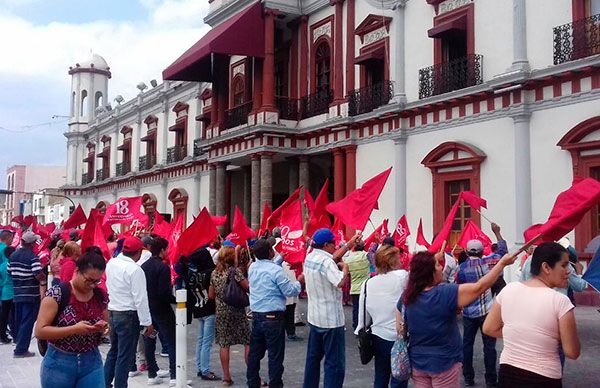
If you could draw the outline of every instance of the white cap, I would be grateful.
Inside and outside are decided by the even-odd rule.
[[[484,249],[482,242],[476,239],[475,239],[468,241],[466,249],[468,254],[475,254],[482,253]]]

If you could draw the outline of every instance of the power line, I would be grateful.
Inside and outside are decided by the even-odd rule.
[[[26,133],[42,127],[50,127],[58,124],[62,124],[68,121],[68,118],[63,118],[66,116],[52,116],[55,117],[61,117],[63,120],[56,120],[42,123],[26,125],[15,128],[8,128],[0,125],[0,130],[13,133]]]

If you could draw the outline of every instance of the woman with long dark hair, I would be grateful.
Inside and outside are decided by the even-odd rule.
[[[512,264],[517,256],[513,254],[505,255],[496,266],[476,283],[458,284],[442,283],[443,249],[440,253],[418,252],[411,260],[407,288],[398,303],[397,319],[400,327],[403,323],[409,335],[409,352],[413,369],[413,378],[415,387],[459,387],[463,353],[461,337],[456,318],[458,309],[468,305],[493,285],[505,267]]]

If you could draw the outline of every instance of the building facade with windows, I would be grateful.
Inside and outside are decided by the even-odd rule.
[[[84,84],[86,98],[98,106],[97,92],[105,99],[110,71],[103,59],[73,67],[72,116],[68,131],[69,163],[67,194],[78,196],[87,208],[102,207],[122,196],[143,195],[147,212],[183,213],[188,223],[203,205],[216,215],[231,214],[237,204],[254,228],[258,226],[264,202],[276,207],[299,185],[305,185],[314,196],[328,177],[332,180],[330,200],[339,199],[385,168],[395,167],[371,220],[376,224],[386,217],[395,220],[405,213],[414,230],[421,217],[427,237],[439,229],[460,190],[472,190],[488,200],[487,216],[502,225],[508,243],[523,243],[522,230],[546,219],[558,193],[569,187],[575,177],[600,177],[600,117],[597,110],[600,93],[600,0],[558,0],[550,8],[545,0],[370,0],[236,1],[212,0],[205,22],[214,27],[163,71],[164,83],[111,110],[99,113],[81,98]],[[599,233],[600,212],[594,208],[570,236],[578,251],[583,252],[588,242]],[[466,205],[458,212],[452,239],[456,239],[465,222],[471,219],[490,234],[490,227]]]

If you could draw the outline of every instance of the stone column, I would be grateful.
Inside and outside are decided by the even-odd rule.
[[[119,144],[118,142],[119,134],[118,124],[117,123],[117,128],[114,133],[113,137],[111,138],[110,161],[110,169],[108,175],[108,177],[112,177],[116,176],[116,167],[118,156],[118,152],[117,148]]]
[[[299,159],[299,186],[301,185],[305,187],[305,188],[309,188],[310,181],[309,170],[309,157],[304,155],[300,155],[298,161]]]
[[[345,165],[345,193],[346,195],[356,189],[356,153],[357,145],[352,145],[344,147],[346,164]]]
[[[396,46],[395,55],[396,53],[396,59],[393,68],[395,69],[394,80],[394,92],[393,103],[398,103],[402,104],[406,103],[405,84],[405,38],[406,40],[405,31],[405,6],[406,0],[399,0],[395,6],[396,14],[393,23],[396,24],[395,29],[396,33],[394,43]]]
[[[215,164],[210,164],[209,167],[209,211],[214,217],[216,214],[216,168]]]
[[[524,0],[513,0],[513,62],[511,70],[516,71],[523,71],[528,72],[530,69],[527,53],[527,46],[526,1]]]
[[[395,219],[398,220],[401,216],[406,214],[407,208],[407,199],[406,190],[407,186],[406,181],[406,146],[407,138],[403,136],[402,138],[396,139],[394,143],[395,145],[394,149],[395,157],[395,188],[396,186],[395,195],[395,206],[396,210],[395,215]]]
[[[131,147],[131,157],[130,168],[132,172],[139,170],[139,165],[140,149],[142,145],[141,140],[140,142],[141,136],[141,128],[142,122],[138,112],[138,118],[132,132]]]
[[[75,177],[76,173],[76,169],[75,162],[76,154],[75,156],[76,151],[74,143],[72,140],[67,140],[67,149],[68,147],[67,154],[67,184],[75,184],[76,180]]]
[[[201,176],[200,172],[196,172],[196,173],[193,177],[193,182],[192,189],[190,193],[189,204],[188,202],[187,210],[188,214],[186,215],[186,219],[187,223],[191,223],[193,219],[192,215],[196,215],[199,211],[200,195],[200,188]]]
[[[333,75],[333,85],[334,99],[333,104],[338,105],[344,102],[343,65],[343,6],[344,0],[330,0],[330,4],[335,5],[335,15],[334,38],[334,59],[333,64],[334,68]]]
[[[334,159],[334,201],[337,201],[341,199],[345,196],[345,159],[343,150],[340,148],[335,148],[332,150]]]
[[[288,189],[290,194],[294,192],[299,186],[299,165],[297,157],[288,158],[289,184]]]
[[[260,173],[261,177],[260,188],[260,195],[261,217],[264,204],[266,202],[272,210],[272,158],[273,154],[266,152],[261,154],[260,165]]]
[[[225,181],[226,167],[225,163],[219,162],[216,166],[216,207],[215,211],[217,216],[221,216],[225,215]]]
[[[274,46],[275,42],[275,17],[277,14],[277,10],[265,9],[265,20],[264,24],[265,32],[265,55],[263,63],[263,93],[262,110],[271,111],[275,111],[276,109],[274,96],[275,78],[275,50]]]
[[[530,113],[522,113],[512,117],[514,125],[514,152],[515,174],[515,222],[515,243],[520,244],[523,239],[523,231],[532,225],[532,208],[531,185],[530,139]]]
[[[169,201],[168,197],[167,186],[168,188],[168,183],[166,178],[163,178],[161,182],[161,192],[162,198],[157,198],[158,205],[159,203],[160,205],[159,212],[164,213],[170,213],[169,210],[169,204],[173,204]],[[172,210],[172,205],[171,208]]]
[[[259,154],[251,155],[251,215],[250,220],[252,229],[256,229],[260,226],[261,218],[260,220],[262,207],[261,198],[260,184],[261,178],[260,176],[261,172],[261,163]]]

